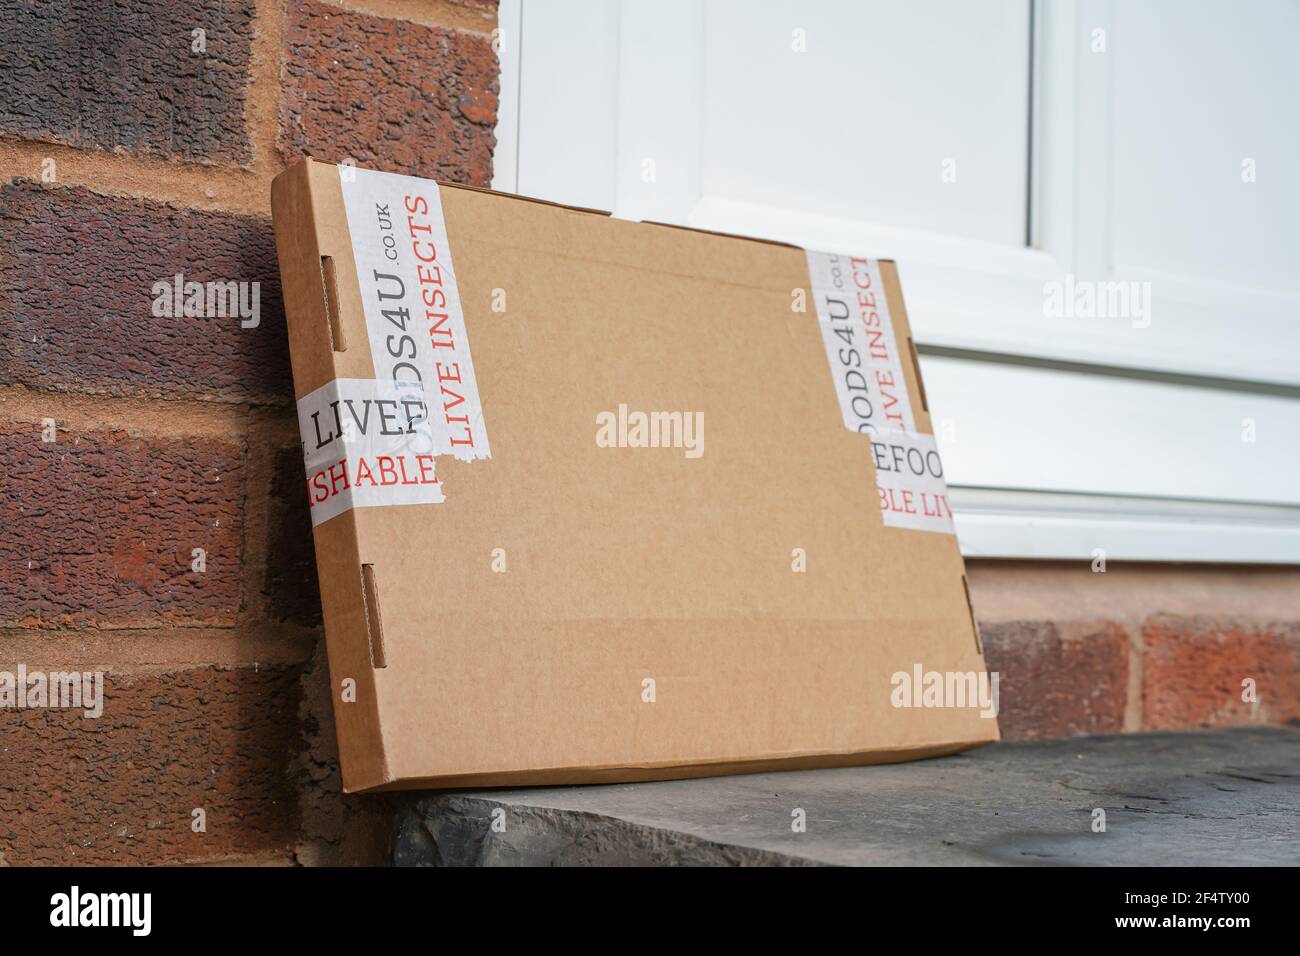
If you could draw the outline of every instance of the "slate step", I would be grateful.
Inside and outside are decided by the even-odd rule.
[[[1130,735],[994,745],[964,754],[904,764],[628,784],[422,794],[408,799],[396,822],[393,861],[396,865],[473,866],[641,865],[1300,865],[1300,732],[1290,728],[1258,727],[1183,733]],[[1099,811],[1104,811],[1105,832],[1094,832]]]

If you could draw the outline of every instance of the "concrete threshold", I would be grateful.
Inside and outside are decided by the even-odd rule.
[[[393,861],[397,865],[469,866],[666,865],[1146,865],[1300,865],[1300,731],[1276,726],[1179,733],[1141,734],[993,745],[964,754],[905,764],[615,785],[469,791],[407,796],[396,820]]]

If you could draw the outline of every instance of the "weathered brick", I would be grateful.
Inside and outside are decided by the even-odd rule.
[[[283,449],[276,455],[272,482],[269,524],[269,549],[264,587],[271,613],[279,618],[308,626],[318,626],[323,621],[309,508],[306,496],[302,451],[295,446]]]
[[[109,3],[98,0],[63,0],[57,3],[34,3],[29,0],[0,0],[0,63],[0,130],[30,139],[200,161],[246,163],[252,156],[243,119],[256,0],[133,0]],[[205,51],[194,51],[200,29]]]
[[[482,186],[490,184],[498,92],[498,62],[488,37],[348,11],[313,0],[290,0],[284,32],[284,91],[281,120],[281,148],[289,158],[307,155],[334,163],[350,157],[362,166]]]
[[[209,859],[290,847],[295,843],[299,819],[295,779],[301,740],[298,725],[300,668],[282,666],[228,669],[211,666],[165,673],[104,674],[104,714],[89,720],[79,710],[0,710],[0,853],[7,864],[162,863]],[[192,811],[200,807],[206,813],[206,832],[194,832]],[[15,672],[16,664],[5,661],[0,667]],[[69,664],[57,670],[81,670]]]
[[[0,380],[43,388],[186,398],[288,402],[292,395],[278,268],[270,221],[259,217],[184,210],[150,201],[102,196],[81,188],[50,188],[22,181],[0,187],[0,252],[7,264],[0,272]],[[174,283],[178,273],[188,282],[259,282],[259,321],[256,327],[242,327],[239,317],[155,317],[155,282]]]
[[[22,624],[89,622],[149,622],[157,619],[233,623],[240,604],[241,515],[244,486],[241,450],[237,445],[206,439],[143,439],[120,432],[58,433],[56,442],[44,442],[40,424],[0,422],[0,572],[7,585],[0,589],[0,621]],[[193,548],[206,550],[206,572],[191,569]]]
[[[1196,617],[1161,616],[1149,619],[1143,625],[1146,647],[1142,686],[1144,728],[1157,730],[1300,721],[1300,626],[1294,622],[1280,623],[1238,622]],[[1243,700],[1246,679],[1254,680],[1256,702]]]
[[[1004,739],[1038,739],[1086,734],[1119,733],[1123,728],[1129,668],[1127,635],[1121,626],[1105,621],[1087,625],[1032,621],[987,625],[980,629],[988,667],[1000,673],[1000,728]]]

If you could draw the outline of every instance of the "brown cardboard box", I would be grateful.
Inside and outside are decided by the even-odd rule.
[[[933,455],[933,438],[894,264],[808,255],[795,247],[641,223],[492,193],[306,161],[278,176],[272,192],[346,790],[614,781],[892,761],[949,753],[998,739],[979,705],[938,706],[986,677],[941,481],[909,476],[907,464]]]

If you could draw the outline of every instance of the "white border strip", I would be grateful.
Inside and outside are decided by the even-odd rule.
[[[966,558],[1033,559],[1093,561],[1095,549],[1103,549],[1108,561],[1180,561],[1224,563],[1300,564],[1300,508],[1244,504],[1016,491],[949,486],[960,548]]]

